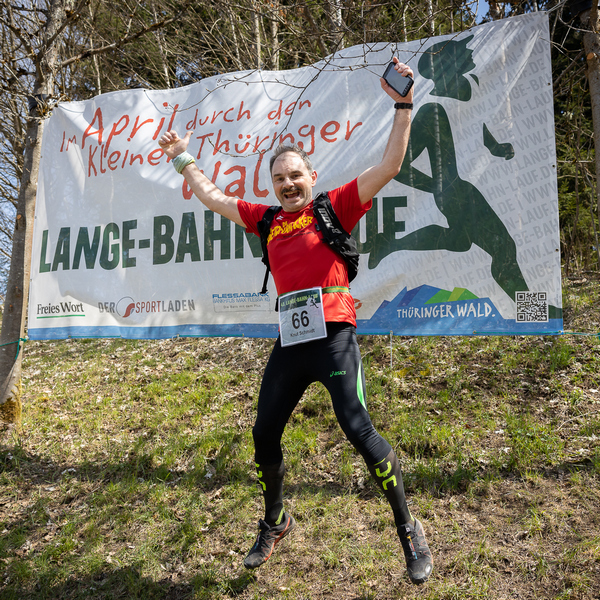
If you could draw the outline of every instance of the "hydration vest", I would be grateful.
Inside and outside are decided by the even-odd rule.
[[[313,213],[317,221],[317,231],[321,231],[323,236],[322,241],[343,258],[347,266],[349,283],[355,278],[358,270],[359,258],[356,240],[344,230],[333,208],[327,192],[321,192],[313,199]],[[272,221],[278,213],[282,210],[282,206],[270,206],[257,224],[260,237],[263,256],[261,261],[267,266],[261,294],[265,294],[267,290],[267,284],[270,268],[267,246],[267,242]]]

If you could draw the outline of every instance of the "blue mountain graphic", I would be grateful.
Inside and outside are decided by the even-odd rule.
[[[359,333],[383,334],[392,332],[398,335],[462,335],[485,334],[530,334],[554,331],[557,325],[557,320],[541,323],[516,323],[514,319],[504,319],[493,303],[489,298],[479,298],[464,288],[456,288],[450,291],[426,285],[409,290],[405,288],[391,301],[383,301],[373,316],[369,319],[356,321]]]

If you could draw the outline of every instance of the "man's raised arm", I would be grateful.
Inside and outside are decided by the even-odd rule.
[[[412,109],[408,108],[398,108],[395,112],[392,128],[382,159],[379,163],[363,172],[358,178],[358,190],[361,203],[366,203],[399,173],[406,151],[409,139]],[[401,96],[389,86],[385,80],[381,78],[382,89],[386,92],[395,103],[412,104],[414,85],[405,98]],[[395,68],[399,73],[413,77],[413,71],[407,65],[400,63],[395,56],[393,60],[396,64]]]
[[[176,131],[170,131],[161,136],[159,144],[167,156],[171,159],[176,170],[184,176],[190,188],[200,201],[209,209],[244,227],[246,227],[240,215],[237,204],[237,198],[227,196],[200,171],[195,164],[192,156],[187,153],[187,148],[192,132],[188,132],[184,138],[180,138]]]

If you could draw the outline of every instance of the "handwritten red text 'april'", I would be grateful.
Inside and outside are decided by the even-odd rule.
[[[253,171],[253,192],[256,197],[266,197],[269,191],[260,189],[258,177],[264,153],[280,144],[297,144],[310,155],[314,153],[318,143],[323,142],[330,144],[342,140],[348,141],[355,130],[363,124],[359,121],[353,124],[348,119],[345,124],[332,119],[320,126],[307,122],[291,132],[286,125],[283,131],[275,130],[265,137],[240,132],[235,140],[227,139],[219,123],[244,123],[252,120],[252,114],[242,100],[238,105],[203,116],[197,108],[193,117],[186,125],[186,130],[194,131],[201,127],[202,133],[194,137],[199,142],[195,157],[199,161],[209,162],[210,158],[219,155],[229,155],[228,165],[232,158],[255,155],[257,159]],[[91,121],[81,136],[81,149],[87,152],[86,176],[91,179],[119,170],[147,164],[155,168],[165,161],[169,162],[162,149],[156,148],[146,153],[135,152],[127,148],[123,150],[124,141],[131,144],[137,135],[157,141],[161,134],[172,129],[176,116],[181,113],[179,105],[175,105],[169,118],[165,117],[158,119],[125,114],[112,124],[105,125],[102,107],[97,108]],[[236,179],[224,186],[224,193],[243,199],[246,192],[247,170],[244,165],[233,165],[221,173],[222,161],[216,160],[211,178],[214,184],[218,177],[236,175]],[[284,107],[282,100],[266,116],[276,127],[281,121],[288,123],[293,111],[304,112],[312,106],[309,100],[291,103]],[[68,137],[64,130],[60,152],[67,152],[71,146],[78,146],[77,135]],[[193,194],[185,183],[183,189],[184,196],[188,198]],[[111,150],[114,141],[121,149]],[[170,105],[164,103],[165,109]]]

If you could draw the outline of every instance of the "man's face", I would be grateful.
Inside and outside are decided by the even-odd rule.
[[[316,182],[317,176],[316,171],[310,172],[302,159],[296,152],[285,152],[276,159],[273,165],[272,174],[272,181],[275,194],[283,208],[287,212],[296,212],[302,209],[308,205],[312,199],[312,189]]]

